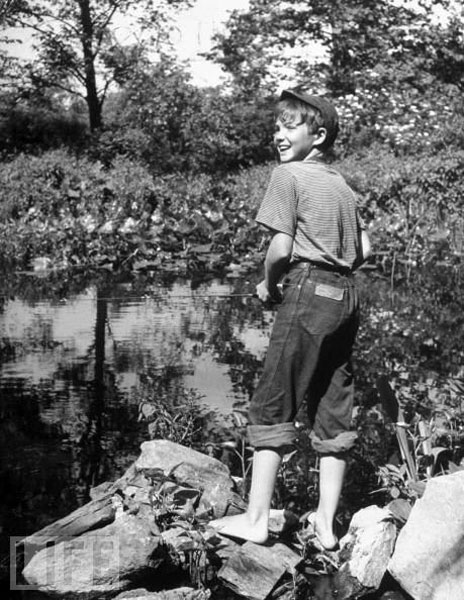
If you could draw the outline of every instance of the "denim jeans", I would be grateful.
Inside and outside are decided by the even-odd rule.
[[[290,270],[283,282],[283,300],[277,311],[262,375],[250,404],[248,433],[251,444],[257,448],[269,447],[278,449],[293,443],[296,435],[294,420],[305,399],[312,430],[311,435],[313,447],[323,454],[335,454],[344,452],[352,447],[357,435],[350,430],[351,425],[354,389],[351,356],[359,322],[358,296],[353,276],[316,267],[310,263],[297,263]]]

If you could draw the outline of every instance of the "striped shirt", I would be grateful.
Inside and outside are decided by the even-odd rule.
[[[276,232],[285,233],[293,237],[292,261],[310,261],[318,264],[351,269],[361,253],[361,234],[362,222],[358,213],[355,195],[342,176],[331,166],[319,161],[312,159],[282,164],[274,169],[269,185],[256,218],[257,222]]]

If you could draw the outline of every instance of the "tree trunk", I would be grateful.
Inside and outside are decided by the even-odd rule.
[[[355,92],[354,75],[352,65],[352,60],[344,29],[347,18],[345,12],[345,2],[336,2],[331,8],[329,19],[331,31],[330,76],[330,81],[329,86],[334,96],[336,96]]]
[[[102,127],[102,115],[101,104],[98,96],[95,71],[95,56],[93,50],[94,33],[90,10],[90,5],[89,0],[78,0],[82,27],[82,43],[84,60],[85,72],[86,100],[88,108],[90,128],[92,132]]]

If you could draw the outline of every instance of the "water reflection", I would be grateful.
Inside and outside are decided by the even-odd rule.
[[[90,488],[105,480],[116,478],[137,456],[140,443],[148,437],[146,425],[138,421],[138,403],[153,396],[174,397],[189,388],[196,388],[206,408],[225,418],[234,407],[246,405],[259,373],[273,314],[263,310],[259,302],[243,295],[244,284],[215,281],[191,289],[189,283],[180,281],[170,284],[143,284],[143,296],[138,282],[91,284],[70,295],[34,291],[34,295],[18,293],[4,297],[0,307],[0,400],[1,422],[0,453],[0,484],[4,493],[0,501],[0,517],[4,550],[9,536],[25,535],[62,516],[87,500]]]

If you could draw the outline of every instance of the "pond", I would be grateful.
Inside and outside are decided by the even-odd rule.
[[[215,418],[225,423],[233,410],[246,408],[267,344],[273,314],[252,297],[250,284],[238,279],[213,280],[193,286],[190,281],[121,281],[89,282],[72,291],[58,279],[49,284],[33,276],[26,276],[15,287],[15,291],[5,293],[0,300],[0,407],[1,413],[0,462],[2,554],[8,549],[8,537],[26,535],[59,518],[87,501],[90,488],[102,482],[116,479],[138,455],[140,443],[149,438],[146,422],[139,420],[140,407],[155,396],[157,400],[197,403]]]

